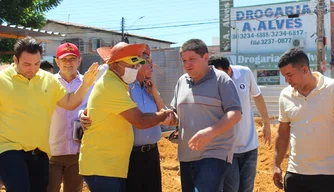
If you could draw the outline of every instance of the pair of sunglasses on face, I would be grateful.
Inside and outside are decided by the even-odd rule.
[[[128,64],[132,65],[136,65],[138,64],[142,65],[146,64],[146,61],[143,59],[139,57],[135,56],[127,56],[129,57],[125,57],[115,61],[115,62],[119,62],[122,61]]]

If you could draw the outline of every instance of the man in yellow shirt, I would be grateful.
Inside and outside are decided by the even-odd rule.
[[[134,138],[132,125],[139,129],[148,128],[158,124],[165,119],[173,111],[169,110],[152,113],[142,113],[130,97],[128,91],[128,84],[133,83],[136,79],[140,64],[145,64],[145,60],[140,57],[145,47],[145,44],[129,44],[123,42],[116,44],[113,48],[107,47],[99,48],[97,51],[104,61],[109,65],[109,69],[102,78],[96,82],[88,101],[87,114],[91,120],[91,126],[86,130],[82,140],[79,163],[80,173],[84,178],[89,187],[92,192],[125,192],[125,180],[127,177],[130,154],[133,146]],[[82,122],[83,126],[87,125],[87,122]]]
[[[42,50],[41,44],[31,37],[27,37],[23,39],[18,40],[14,46],[14,54],[13,58],[14,62],[11,66],[1,71],[0,76],[0,163],[0,175],[6,187],[7,191],[18,192],[45,192],[48,182],[48,173],[49,165],[48,156],[50,152],[48,141],[51,117],[56,105],[69,110],[73,110],[80,105],[88,90],[94,82],[98,71],[98,67],[97,63],[93,64],[85,74],[82,84],[77,90],[71,93],[67,93],[66,90],[52,74],[39,69]]]

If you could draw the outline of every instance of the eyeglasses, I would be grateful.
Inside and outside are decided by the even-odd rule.
[[[139,65],[143,65],[147,62],[145,60],[139,57],[135,56],[128,56],[130,57],[125,57],[115,61],[113,62],[118,62],[122,61],[128,64],[132,65],[141,64]]]

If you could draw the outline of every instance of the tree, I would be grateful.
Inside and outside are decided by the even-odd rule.
[[[40,28],[44,26],[46,22],[46,17],[45,19],[44,13],[54,8],[60,4],[63,0],[0,0],[0,24],[5,22],[9,24],[25,26],[35,28]],[[10,39],[0,39],[0,45],[0,51],[9,51],[13,49],[13,45],[16,40]],[[0,55],[0,62],[11,62],[11,56],[5,55]]]

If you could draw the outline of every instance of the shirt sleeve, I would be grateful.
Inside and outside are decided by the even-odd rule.
[[[285,104],[284,99],[285,101],[284,90],[285,90],[284,88],[281,92],[279,99],[279,115],[278,120],[281,122],[290,122],[290,119],[285,109]]]
[[[250,85],[249,92],[250,90],[250,94],[252,97],[256,97],[260,95],[261,93],[261,91],[257,84],[252,72],[250,72],[252,71],[248,69],[247,71],[247,75],[249,80]]]
[[[221,82],[218,82],[220,96],[222,104],[223,109],[225,113],[229,111],[242,111],[242,110],[239,97],[234,83],[232,79],[226,74],[224,73],[223,77],[222,75],[220,81]]]
[[[177,113],[177,101],[178,91],[179,85],[179,81],[178,81],[175,87],[174,91],[174,95],[170,105],[173,111]]]
[[[58,101],[60,100],[68,93],[65,87],[54,77],[54,81],[52,82],[54,82],[55,92],[55,101],[59,102]]]

